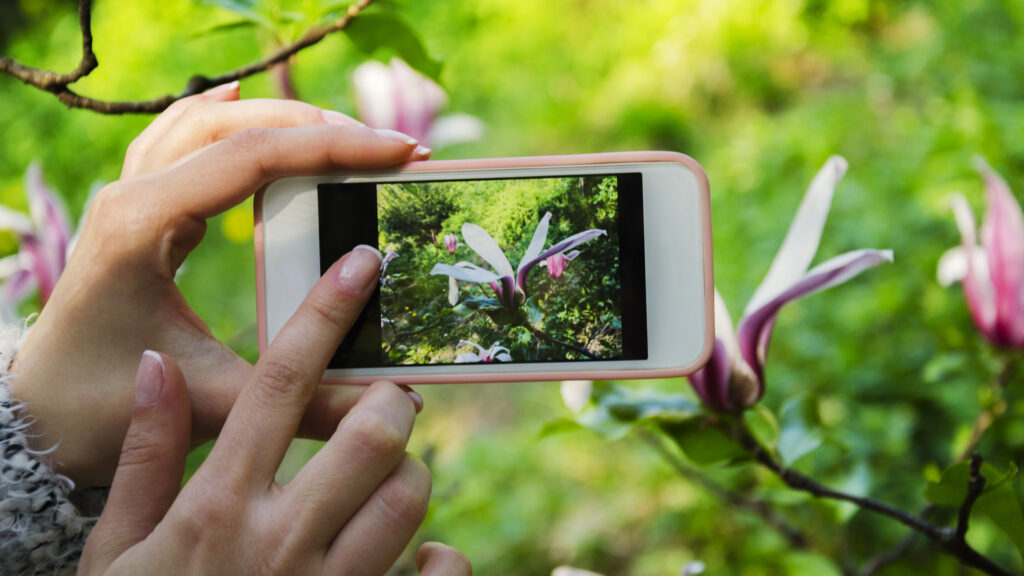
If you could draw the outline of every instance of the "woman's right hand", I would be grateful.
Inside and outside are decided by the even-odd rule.
[[[376,286],[380,261],[377,251],[362,246],[343,257],[327,271],[252,370],[207,460],[179,493],[191,432],[189,395],[182,372],[169,356],[146,351],[138,368],[131,420],[105,510],[87,541],[78,574],[322,574],[377,575],[385,573],[406,547],[425,515],[430,492],[430,475],[425,465],[405,451],[420,398],[384,381],[370,387],[343,419],[327,443],[286,486],[274,483],[275,473],[317,387],[327,363]],[[472,573],[467,559],[455,549],[432,543],[422,546],[416,561],[422,574],[430,576],[463,576]]]

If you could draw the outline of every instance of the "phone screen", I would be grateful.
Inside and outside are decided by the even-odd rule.
[[[384,256],[379,287],[358,321],[333,358],[328,368],[366,368],[476,363],[527,363],[647,359],[642,177],[640,172],[566,177],[323,184],[318,186],[320,264],[322,273],[357,244],[376,246]]]

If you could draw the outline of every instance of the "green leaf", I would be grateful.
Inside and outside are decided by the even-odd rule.
[[[983,513],[1013,541],[1019,554],[1024,558],[1024,513],[1011,483],[1001,482],[997,488],[979,497],[975,505],[975,511]]]
[[[780,434],[779,425],[774,415],[766,408],[760,405],[756,405],[753,409],[746,411],[743,415],[744,422],[752,434],[759,443],[771,450],[775,450]]]
[[[788,466],[821,446],[824,441],[824,434],[819,430],[808,430],[802,423],[796,422],[785,427],[779,437],[777,450],[784,465]]]
[[[193,32],[190,36],[194,38],[225,32],[235,31],[236,30],[250,28],[258,26],[258,23],[248,19],[242,19],[213,25],[209,27]]]
[[[273,29],[273,23],[263,14],[259,12],[257,3],[252,0],[196,0],[198,3],[210,6],[216,6],[240,15],[247,20],[254,22],[269,29]]]
[[[548,422],[544,425],[538,435],[539,439],[543,439],[557,435],[580,430],[583,426],[578,422],[569,418],[561,418],[556,420]]]
[[[715,426],[709,426],[703,418],[694,418],[687,421],[663,424],[663,429],[673,438],[690,460],[699,465],[708,465],[725,461],[746,457],[747,453],[736,441],[726,435]]]
[[[785,576],[803,576],[811,574],[818,576],[841,576],[841,572],[836,566],[833,560],[819,554],[804,552],[792,552],[784,555]]]
[[[606,382],[595,382],[592,393],[593,405],[576,416],[576,422],[609,438],[620,438],[630,431],[635,425],[647,422],[666,423],[678,423],[698,416],[701,412],[698,406],[684,397],[641,388],[621,386]]]
[[[411,27],[395,15],[387,12],[362,13],[344,30],[357,48],[369,56],[376,56],[383,51],[385,56],[396,55],[406,62],[409,66],[435,81],[439,81],[442,66],[441,62],[430,57],[420,39]]]
[[[950,506],[960,506],[967,494],[967,485],[969,473],[968,462],[960,462],[945,469],[938,482],[929,483],[925,491],[925,498],[934,504]]]

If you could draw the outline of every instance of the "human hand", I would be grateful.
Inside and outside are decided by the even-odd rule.
[[[274,483],[275,473],[332,354],[375,287],[380,259],[373,250],[356,248],[327,271],[252,370],[207,460],[179,493],[190,436],[190,408],[185,379],[172,358],[146,351],[137,371],[132,417],[105,510],[87,541],[79,566],[79,575],[118,574],[318,574],[382,575],[400,555],[426,514],[431,478],[424,464],[404,451],[415,417],[414,401],[394,384],[383,382],[372,385],[343,419],[332,437],[286,486]],[[472,573],[468,561],[456,549],[429,543],[421,548],[417,564],[426,576],[460,576]]]
[[[158,117],[128,148],[121,180],[106,186],[93,201],[77,246],[51,297],[14,361],[12,391],[34,416],[34,449],[57,448],[51,456],[58,469],[82,487],[109,485],[130,418],[132,376],[144,349],[159,349],[179,359],[190,388],[192,408],[192,446],[216,436],[243,383],[251,380],[254,368],[214,338],[174,284],[175,271],[204,235],[207,219],[234,206],[271,181],[286,176],[346,169],[372,169],[425,158],[429,153],[399,134],[374,131],[340,114],[293,101],[259,100],[237,101],[237,84],[181,100]],[[327,438],[363,390],[350,387],[318,387],[299,430],[300,435]]]

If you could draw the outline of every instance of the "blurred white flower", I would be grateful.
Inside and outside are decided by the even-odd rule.
[[[575,413],[577,413],[587,406],[591,397],[593,385],[593,381],[587,380],[568,380],[561,383],[561,393],[563,400],[567,407]]]
[[[601,574],[587,570],[566,566],[559,566],[553,570],[551,576],[602,576]]]
[[[694,561],[688,563],[684,565],[680,576],[691,576],[704,573],[706,567],[704,563],[700,561]]]

